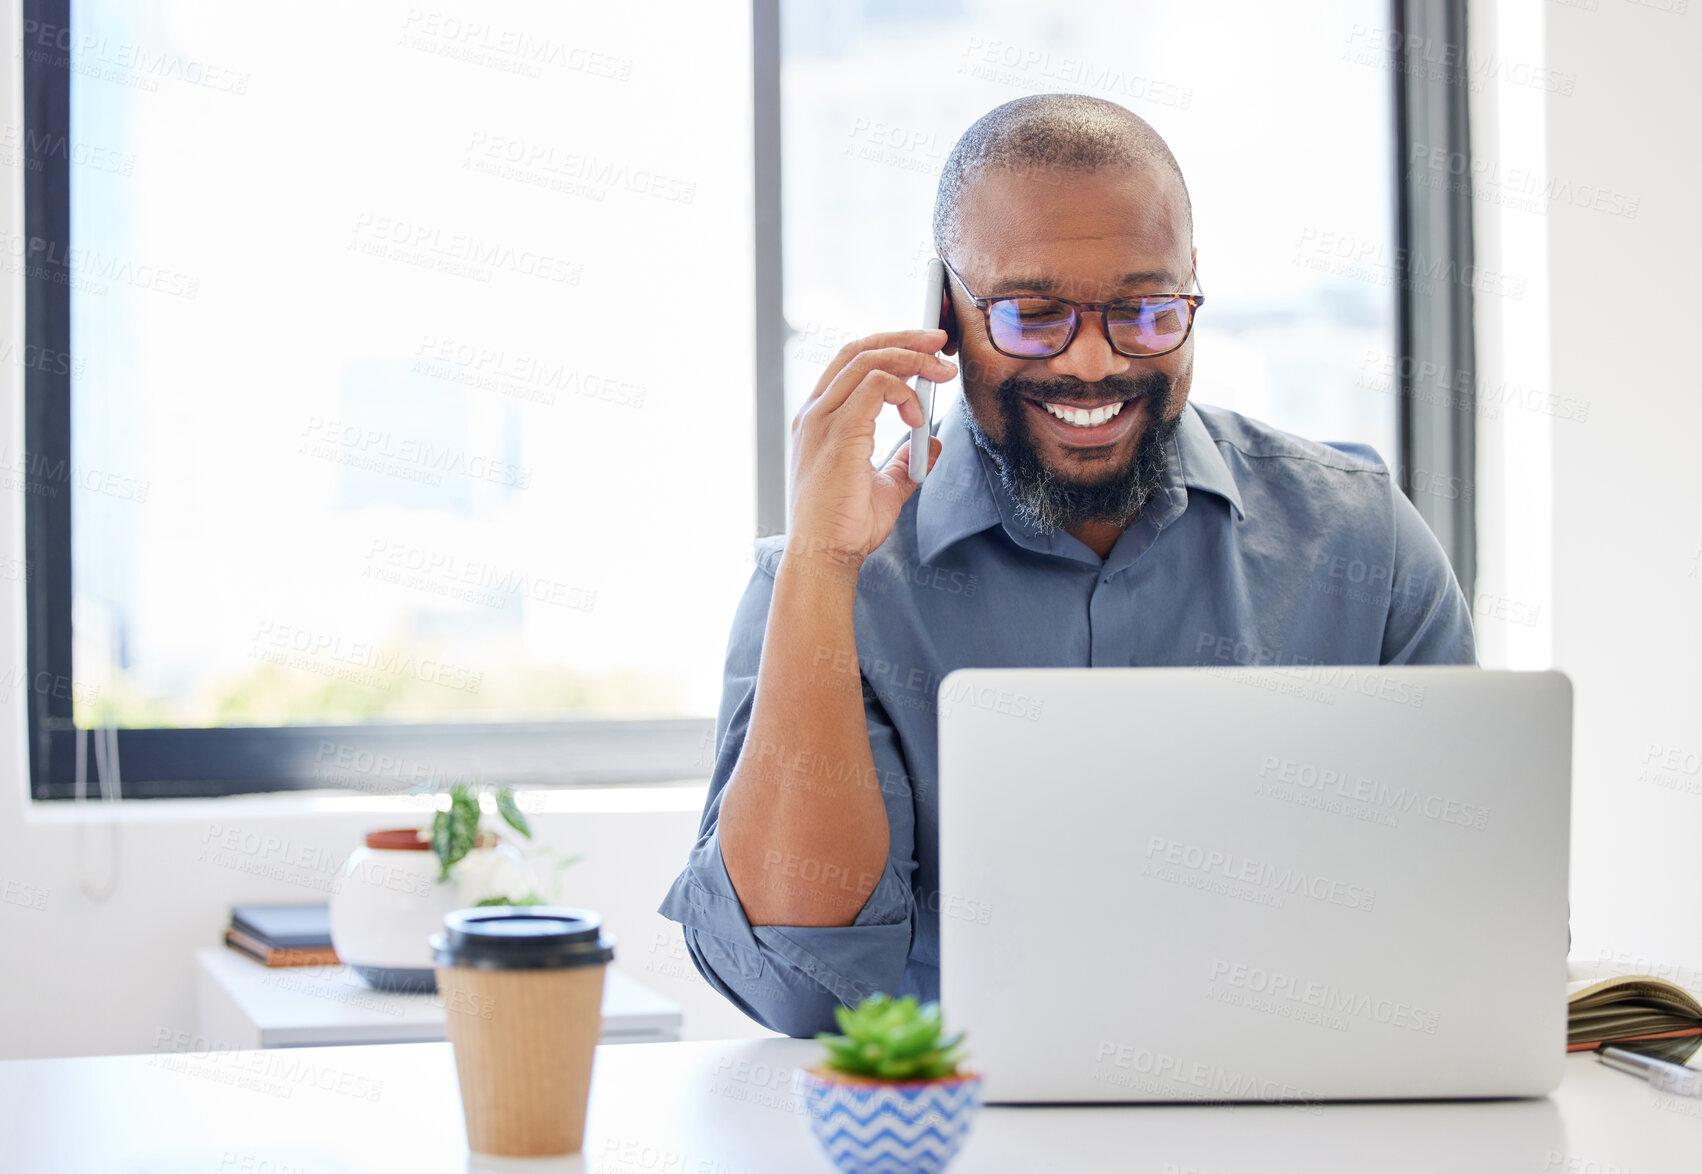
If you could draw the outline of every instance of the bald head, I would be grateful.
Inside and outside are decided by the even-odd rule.
[[[1166,143],[1147,122],[1118,104],[1102,99],[1076,94],[1040,94],[1017,99],[993,109],[971,126],[956,144],[944,165],[933,215],[935,248],[950,262],[957,256],[963,237],[961,206],[963,192],[987,171],[1002,170],[1039,176],[1068,172],[1159,169],[1168,177],[1173,176],[1185,215],[1187,239],[1192,240],[1191,204],[1180,168]]]

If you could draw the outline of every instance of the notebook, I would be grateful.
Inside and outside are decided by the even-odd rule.
[[[226,944],[269,966],[336,964],[337,960],[330,936],[328,906],[322,904],[246,905],[232,907],[230,926],[225,934]]]

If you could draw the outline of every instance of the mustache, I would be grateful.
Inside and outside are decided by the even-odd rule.
[[[998,388],[999,399],[1009,407],[1015,407],[1018,400],[1024,398],[1083,406],[1088,408],[1126,400],[1151,399],[1161,406],[1167,402],[1173,381],[1164,372],[1153,371],[1138,375],[1114,375],[1093,384],[1070,377],[1041,381],[1015,375],[1001,382]]]

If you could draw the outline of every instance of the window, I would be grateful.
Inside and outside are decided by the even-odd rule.
[[[556,4],[254,8],[178,0],[142,5],[31,4],[23,46],[35,93],[68,86],[68,118],[36,100],[30,111],[43,162],[61,162],[62,190],[32,171],[31,209],[62,218],[38,257],[68,278],[68,451],[37,488],[54,490],[70,540],[70,641],[49,649],[71,697],[42,697],[57,735],[36,771],[37,795],[66,792],[70,723],[119,725],[126,794],[169,791],[173,761],[213,775],[188,791],[362,782],[349,763],[453,764],[488,779],[522,769],[498,733],[556,734],[531,770],[532,782],[580,779],[598,762],[648,778],[705,774],[704,731],[717,703],[727,623],[748,576],[753,514],[750,25],[722,6],[659,4],[648,21],[621,10]],[[402,781],[395,769],[366,781],[381,789]],[[428,732],[454,751],[424,752]]]
[[[1393,464],[1397,455],[1391,87],[1383,57],[1353,52],[1368,28],[1387,22],[1382,0],[1338,0],[1298,20],[1291,8],[1248,0],[1208,5],[1133,5],[1112,1],[1066,5],[820,4],[790,0],[782,6],[786,314],[794,330],[785,366],[788,406],[794,411],[840,345],[873,331],[914,326],[923,267],[932,252],[931,213],[942,165],[960,134],[990,108],[1033,92],[1076,91],[1118,102],[1150,122],[1172,147],[1187,180],[1194,208],[1201,280],[1210,300],[1198,318],[1193,400],[1232,408],[1313,439],[1368,442]],[[881,422],[876,451],[896,446],[905,431],[895,415]]]

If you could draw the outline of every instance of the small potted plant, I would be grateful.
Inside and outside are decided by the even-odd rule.
[[[430,829],[403,828],[367,833],[364,845],[349,855],[330,901],[331,936],[338,958],[378,990],[435,991],[435,975],[428,937],[441,928],[444,913],[474,905],[537,904],[557,901],[560,870],[579,858],[560,858],[549,848],[532,842],[530,824],[508,787],[495,790],[494,805],[502,824],[485,828],[478,786],[459,783],[448,788],[446,805],[439,799]],[[546,893],[540,895],[533,879],[535,857],[553,859]]]
[[[962,1033],[945,1039],[939,1003],[920,1004],[912,995],[897,999],[877,992],[853,1008],[840,1006],[834,1014],[843,1034],[819,1033],[827,1054],[822,1064],[803,1070],[801,1082],[813,1130],[830,1160],[845,1174],[873,1174],[878,1171],[937,1172],[959,1151],[980,1104],[981,1075],[959,1070]]]

